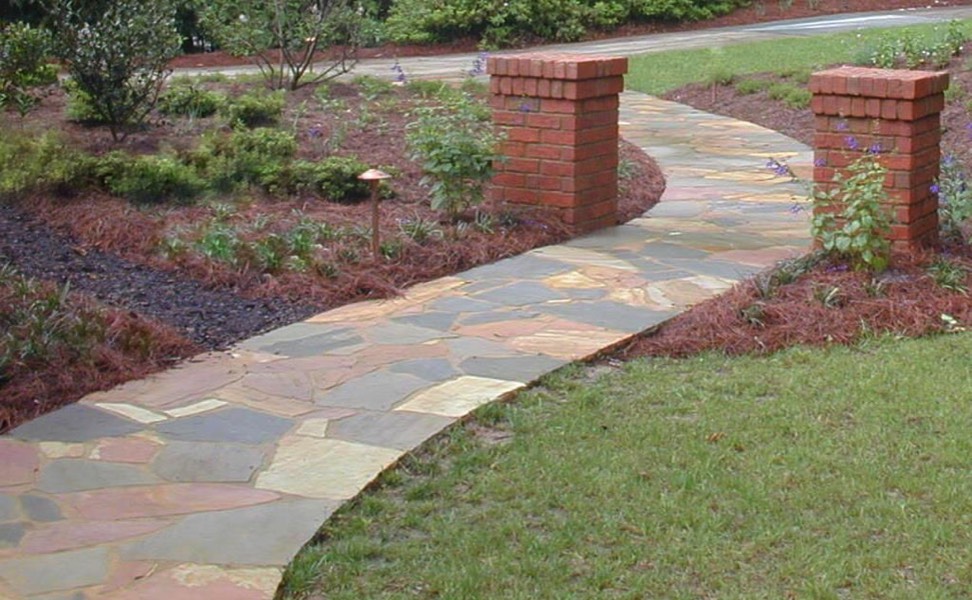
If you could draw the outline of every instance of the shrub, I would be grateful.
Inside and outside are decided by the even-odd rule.
[[[54,193],[70,193],[94,183],[93,176],[95,159],[88,154],[72,149],[58,133],[48,132],[38,137],[30,137],[26,135],[7,132],[4,136],[0,136],[0,195],[6,195],[37,191],[48,191]]]
[[[111,193],[123,197],[131,202],[139,204],[152,204],[168,201],[184,203],[191,201],[206,189],[205,183],[192,168],[169,156],[157,155],[128,158],[114,152],[107,157],[99,170],[107,188]]]
[[[499,140],[488,117],[488,109],[468,95],[463,95],[456,100],[441,106],[420,108],[417,112],[419,118],[407,126],[407,137],[411,158],[419,161],[425,174],[423,183],[430,186],[432,209],[446,211],[454,218],[465,209],[482,202],[484,185],[492,177],[494,161],[498,159],[497,146]]]
[[[51,48],[51,39],[48,30],[36,28],[24,23],[14,23],[6,25],[0,24],[0,111],[6,106],[14,106],[23,115],[36,105],[39,100],[34,88],[56,82],[57,76],[56,68],[46,62]]]
[[[222,94],[201,88],[192,83],[181,85],[174,85],[169,87],[159,96],[158,109],[162,114],[184,116],[196,118],[204,118],[215,114],[226,100]]]
[[[285,103],[285,98],[282,92],[267,93],[250,92],[232,99],[223,104],[220,110],[231,126],[257,127],[275,124],[282,114]]]
[[[299,188],[312,190],[323,197],[334,202],[343,202],[359,200],[368,197],[370,189],[367,182],[358,179],[359,175],[368,169],[368,165],[353,157],[330,156],[318,162],[303,161],[295,161],[292,167],[295,182]]]
[[[189,154],[188,160],[206,179],[214,190],[226,192],[237,189],[239,185],[254,184],[266,186],[274,181],[283,165],[291,161],[297,149],[296,137],[290,132],[271,128],[235,129],[230,133],[223,132],[208,134],[197,148]]]
[[[811,227],[812,235],[821,242],[822,249],[833,255],[850,260],[854,267],[882,271],[888,264],[890,245],[884,234],[890,229],[890,218],[885,203],[887,197],[884,182],[887,171],[879,162],[878,156],[867,152],[846,168],[849,175],[836,174],[833,187],[829,191],[815,190],[812,199],[815,208]]]
[[[768,95],[772,99],[781,101],[791,108],[800,109],[808,107],[812,98],[812,94],[808,89],[785,83],[777,83],[770,85],[767,89]]]
[[[261,0],[211,0],[199,5],[199,17],[202,25],[219,45],[235,55],[253,57],[270,87],[295,89],[304,84],[323,81],[348,72],[353,65],[363,19],[348,0],[279,0],[272,2]],[[317,52],[330,47],[339,47],[335,57],[316,72],[310,71]],[[280,58],[275,54],[279,48]]]
[[[963,224],[972,217],[972,187],[969,186],[968,177],[961,164],[951,156],[947,156],[942,160],[939,179],[931,190],[938,195],[939,203],[939,213],[941,228],[946,235],[953,235],[961,233]]]
[[[95,2],[77,3],[70,0],[53,0],[51,13],[57,37],[56,47],[78,89],[84,93],[98,119],[107,124],[114,140],[124,135],[125,128],[140,123],[154,106],[164,80],[168,63],[179,51],[180,39],[175,27],[175,0],[116,0],[112,2]]]

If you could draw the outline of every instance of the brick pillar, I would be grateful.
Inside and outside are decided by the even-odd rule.
[[[938,243],[938,200],[931,188],[939,173],[941,132],[940,113],[944,107],[944,92],[949,82],[948,73],[938,72],[842,67],[814,73],[811,78],[812,106],[816,122],[814,182],[821,190],[830,187],[836,170],[847,166],[865,152],[879,152],[881,164],[889,170],[885,183],[893,213],[893,223],[889,237],[895,249],[911,249]]]
[[[491,103],[494,121],[507,135],[500,152],[507,160],[497,161],[493,188],[494,200],[522,204],[549,206],[559,209],[565,221],[576,231],[585,232],[617,223],[618,107],[627,67],[627,58],[545,54],[506,55],[488,58],[487,71],[491,76]]]

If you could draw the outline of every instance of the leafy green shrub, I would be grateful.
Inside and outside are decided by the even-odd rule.
[[[34,90],[37,86],[52,84],[57,81],[57,72],[55,67],[47,62],[48,56],[51,49],[51,38],[48,30],[32,27],[25,23],[16,23],[6,24],[0,23],[0,111],[7,106],[14,106],[23,116],[39,102],[39,97]]]
[[[140,123],[154,106],[165,77],[168,62],[179,52],[180,38],[175,26],[175,0],[123,0],[83,3],[66,0],[51,0],[51,14],[57,38],[57,49],[78,89],[84,92],[98,120],[108,125],[114,140],[124,135],[126,127]]]
[[[867,152],[846,168],[849,175],[842,175],[839,171],[834,178],[834,185],[829,191],[815,190],[812,197],[814,208],[811,230],[815,238],[819,240],[823,249],[833,255],[850,260],[854,267],[881,271],[888,265],[890,244],[885,235],[890,228],[890,216],[886,207],[887,193],[883,186],[887,169],[880,164],[878,156]]]
[[[219,93],[203,89],[192,83],[184,85],[173,85],[169,87],[159,96],[158,109],[162,114],[185,116],[196,118],[205,118],[216,113],[225,101],[225,96]]]
[[[282,114],[285,103],[285,98],[281,90],[273,93],[262,93],[252,92],[241,95],[228,101],[220,107],[220,113],[233,127],[242,126],[251,128],[275,124]]]
[[[509,0],[499,3],[488,0],[448,0],[433,3],[422,0],[397,0],[392,6],[386,21],[386,33],[393,42],[426,43],[449,40],[464,36],[477,36],[488,46],[503,46],[532,38],[554,41],[575,41],[591,29],[611,29],[629,21],[680,21],[704,19],[726,13],[739,6],[747,4],[747,0]]]
[[[141,204],[151,204],[169,201],[184,203],[189,202],[205,190],[206,184],[191,167],[170,156],[155,155],[127,158],[113,152],[100,166],[99,173],[103,178],[106,187],[113,194],[123,197],[131,202]]]
[[[0,139],[0,195],[16,194],[34,191],[48,191],[54,193],[71,193],[94,183],[93,172],[96,159],[88,154],[72,149],[58,133],[48,132],[38,137],[6,132]]]
[[[368,197],[370,191],[367,182],[361,180],[357,177],[370,167],[355,157],[330,156],[320,161],[295,161],[292,166],[294,177],[298,187],[302,189],[309,189],[329,200],[335,202],[343,202],[359,200]]]
[[[493,162],[498,159],[497,146],[499,139],[488,116],[488,109],[467,94],[454,101],[441,106],[424,107],[417,110],[418,119],[407,125],[406,137],[412,159],[419,161],[425,174],[423,183],[430,186],[432,209],[448,212],[453,218],[467,208],[482,202],[484,185],[493,175]]]
[[[241,185],[252,184],[267,186],[275,181],[284,165],[291,161],[297,150],[296,137],[291,132],[270,128],[250,129],[236,129],[229,133],[219,132],[206,135],[198,147],[189,154],[188,160],[207,181],[212,189],[223,192],[233,191]]]

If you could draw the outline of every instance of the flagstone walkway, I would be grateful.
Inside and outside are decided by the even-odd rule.
[[[801,189],[764,167],[769,156],[806,168],[811,160],[807,147],[758,127],[634,93],[622,95],[622,135],[658,159],[669,180],[662,203],[645,216],[624,225],[414,287],[400,298],[349,305],[247,341],[229,352],[201,356],[176,369],[102,393],[28,423],[0,439],[0,599],[266,599],[274,596],[284,567],[329,515],[404,454],[481,405],[505,397],[570,361],[584,359],[727,289],[741,278],[806,249],[807,219],[788,210]]]

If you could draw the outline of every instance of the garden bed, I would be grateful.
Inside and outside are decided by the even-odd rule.
[[[129,357],[136,368],[116,369],[113,361],[89,362],[83,354],[99,353],[99,341],[76,358],[97,366],[99,377],[77,376],[79,385],[40,385],[66,361],[32,361],[30,379],[17,369],[0,384],[4,396],[0,431],[18,421],[134,376],[141,376],[199,351],[225,348],[234,342],[348,302],[395,295],[408,286],[566,239],[571,235],[554,214],[541,210],[483,204],[448,213],[431,210],[420,164],[410,157],[405,132],[421,111],[465,101],[458,90],[439,83],[401,85],[364,78],[285,94],[280,115],[254,127],[229,127],[226,108],[209,116],[152,114],[149,124],[115,143],[106,129],[69,119],[68,97],[55,88],[25,120],[9,112],[4,117],[9,143],[40,150],[41,164],[7,167],[7,179],[34,171],[42,174],[43,186],[13,194],[0,207],[0,257],[24,276],[55,286],[69,285],[67,297],[85,306],[101,303],[155,329],[161,338],[175,340],[150,361]],[[621,220],[643,215],[659,198],[665,183],[655,163],[636,147],[622,142]],[[394,174],[380,194],[380,257],[371,256],[369,190],[356,187],[355,175],[373,166]],[[150,161],[148,177],[129,182],[134,157],[161,157],[196,168],[203,177],[222,178],[221,188],[185,175],[162,177],[165,165]],[[232,81],[216,77],[193,88],[237,99],[250,96],[263,85],[258,81]],[[274,157],[247,157],[240,148],[272,147],[290,144],[294,154],[267,171]],[[339,176],[295,183],[301,170],[325,163],[338,165]],[[468,97],[479,97],[472,110],[485,111],[480,89],[472,85]]]
[[[853,270],[844,263],[819,257],[791,262],[774,272],[744,282],[728,293],[701,304],[665,324],[658,331],[635,340],[622,354],[627,358],[645,355],[684,356],[707,350],[721,350],[731,354],[767,353],[797,344],[820,345],[850,343],[870,335],[888,334],[914,337],[945,331],[960,331],[972,325],[972,301],[967,294],[972,282],[972,250],[968,244],[969,226],[956,231],[944,231],[941,246],[922,253],[895,256],[890,269],[881,273]],[[737,76],[725,83],[692,84],[665,94],[665,98],[707,111],[749,121],[783,133],[811,146],[813,142],[813,114],[787,90],[807,88],[808,71]],[[964,173],[972,172],[972,122],[968,108],[972,84],[972,74],[964,67],[972,54],[972,45],[966,44],[962,52],[947,65],[952,81],[943,115],[943,154],[951,164],[953,183],[964,190]]]

